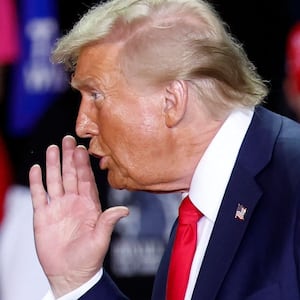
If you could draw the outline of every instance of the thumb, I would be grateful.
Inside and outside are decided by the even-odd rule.
[[[97,223],[95,231],[100,240],[109,242],[111,238],[112,233],[116,224],[120,219],[129,215],[129,210],[127,207],[123,206],[117,206],[106,209],[102,214],[101,214]]]

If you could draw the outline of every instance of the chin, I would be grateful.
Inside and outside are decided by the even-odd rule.
[[[127,189],[124,178],[117,177],[113,175],[109,172],[108,175],[108,182],[111,187],[115,189]]]
[[[127,178],[121,177],[112,176],[108,175],[108,182],[111,187],[115,189],[122,190],[134,191],[138,191],[142,190],[142,188],[132,182],[132,184],[130,184],[130,182]]]

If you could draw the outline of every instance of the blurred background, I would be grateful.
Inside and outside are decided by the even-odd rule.
[[[96,1],[88,0],[74,0],[70,3],[62,0],[0,0],[0,246],[0,300],[39,299],[47,292],[48,284],[39,265],[35,252],[32,231],[32,211],[28,186],[28,170],[35,162],[45,166],[45,150],[52,143],[60,145],[62,137],[67,134],[75,135],[75,122],[80,99],[78,93],[70,89],[68,76],[60,66],[51,65],[49,58],[52,46],[57,38],[71,29],[74,24]],[[300,0],[241,0],[210,0],[229,26],[232,33],[243,45],[250,59],[256,66],[260,75],[269,82],[270,93],[264,105],[274,111],[300,122]],[[162,196],[139,192],[132,193],[113,190],[108,187],[105,172],[98,169],[96,160],[92,159],[92,163],[99,189],[101,201],[104,207],[120,204],[128,205],[132,214],[117,225],[106,262],[106,267],[122,290],[132,299],[150,299],[153,278],[168,237],[169,230],[177,214],[177,207],[181,197],[176,194]],[[86,144],[83,140],[77,139],[79,143]]]

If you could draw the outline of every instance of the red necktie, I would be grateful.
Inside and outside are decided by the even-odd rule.
[[[179,208],[179,214],[178,225],[172,252],[168,274],[167,289],[167,300],[183,300],[184,298],[189,278],[190,271],[196,247],[197,239],[197,223],[202,216],[202,213],[193,205],[188,196],[182,201],[182,202]]]

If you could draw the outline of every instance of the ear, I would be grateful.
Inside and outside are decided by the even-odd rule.
[[[182,80],[174,80],[166,87],[165,100],[164,106],[165,120],[167,126],[172,127],[176,126],[183,118],[186,111],[187,104],[188,98],[188,86],[186,81]]]

